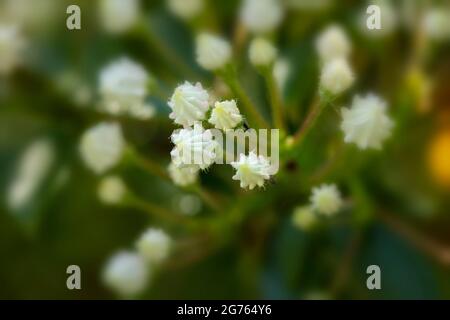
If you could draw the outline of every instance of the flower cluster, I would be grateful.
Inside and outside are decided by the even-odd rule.
[[[172,245],[172,239],[162,229],[148,228],[137,240],[135,246],[136,250],[130,251],[121,251],[113,255],[106,264],[103,271],[103,280],[106,285],[123,297],[132,297],[137,295],[143,291],[147,285],[152,272],[155,268],[166,260],[170,253]]]
[[[343,201],[340,193],[335,184],[324,184],[320,186],[313,188],[310,198],[310,204],[306,206],[302,206],[295,209],[292,218],[294,225],[301,229],[307,230],[313,227],[318,221],[318,215],[332,216],[333,215],[340,211],[343,205]]]
[[[317,51],[322,62],[323,66],[320,79],[320,86],[324,93],[332,96],[336,96],[342,93],[352,85],[354,81],[353,73],[348,63],[347,59],[350,52],[350,44],[344,31],[338,26],[332,25],[325,30],[318,38],[316,44]]]
[[[211,129],[204,129],[208,125],[213,125],[216,129],[225,131],[236,128],[242,123],[243,119],[235,100],[216,101],[211,109],[209,101],[210,96],[200,83],[194,85],[186,81],[177,87],[169,100],[168,105],[173,110],[169,116],[176,124],[183,125],[183,128],[175,130],[171,136],[171,140],[174,145],[171,154],[172,161],[168,168],[169,174],[176,185],[187,186],[196,182],[199,170],[205,170],[213,164],[221,154],[221,147],[215,140]],[[265,180],[269,179],[269,162],[264,156],[257,156],[252,152],[247,156],[241,154],[239,160],[231,164],[237,171],[233,178],[241,181],[241,187],[252,189],[256,186],[263,186]],[[209,119],[206,114],[210,114]]]
[[[393,121],[387,116],[386,104],[382,99],[372,94],[370,94],[364,97],[356,96],[353,100],[352,108],[342,108],[341,112],[342,116],[341,128],[345,135],[344,139],[346,143],[355,143],[361,149],[380,149],[382,142],[390,136],[393,125]],[[350,87],[355,79],[347,61],[351,48],[350,43],[342,29],[338,26],[332,25],[325,30],[318,38],[316,44],[316,48],[323,65],[320,81],[320,87],[327,94],[333,97],[339,95]]]
[[[186,188],[198,183],[200,172],[207,170],[222,157],[222,147],[215,138],[215,132],[226,133],[231,130],[243,129],[250,125],[261,128],[270,126],[246,93],[233,65],[233,48],[227,39],[208,32],[198,32],[195,43],[196,61],[203,69],[214,72],[228,87],[228,93],[222,94],[217,91],[213,94],[199,82],[181,81],[168,98],[169,117],[176,126],[170,137],[173,146],[170,152],[171,160],[165,169],[159,170],[160,176],[171,179],[175,185]],[[262,75],[266,85],[274,126],[288,132],[292,124],[285,121],[290,110],[284,110],[281,92],[292,69],[287,60],[279,56],[280,52],[271,40],[270,33],[280,25],[284,11],[283,2],[275,0],[243,0],[240,12],[240,22],[249,33],[247,59]],[[149,228],[136,241],[134,250],[119,252],[111,258],[105,267],[103,276],[106,284],[123,296],[134,296],[143,291],[154,268],[164,262],[170,254],[173,240],[161,229]],[[101,110],[111,115],[124,115],[140,119],[147,119],[153,116],[153,109],[146,104],[151,77],[144,67],[127,58],[119,58],[101,70],[99,78],[99,91],[101,98]],[[318,91],[323,104],[333,102],[353,85],[355,77],[350,65],[351,43],[341,26],[332,25],[320,34],[315,44],[321,67]],[[391,134],[393,123],[387,113],[387,103],[373,93],[365,96],[355,96],[351,106],[341,109],[342,120],[340,124],[345,143],[354,143],[360,149],[380,149],[383,143]],[[125,143],[120,125],[115,122],[102,122],[86,130],[81,138],[79,149],[85,164],[97,174],[104,174],[118,164],[124,155]],[[312,188],[309,203],[295,209],[292,217],[294,225],[303,229],[311,229],[321,218],[334,216],[343,208],[344,202],[336,184],[325,184]],[[240,188],[251,190],[263,187],[271,178],[272,173],[270,160],[252,149],[239,154],[230,164],[234,171],[230,179],[239,181]],[[101,1],[104,28],[114,33],[124,32],[137,23],[139,0],[129,2],[114,0],[107,4]],[[108,175],[101,180],[97,190],[99,199],[105,204],[116,205],[128,202],[144,208],[147,203],[133,195],[118,175]],[[206,4],[201,0],[171,0],[166,3],[173,14],[188,21],[199,15]],[[192,213],[198,212],[200,198],[213,208],[208,192],[195,186],[188,190],[199,193],[199,198],[184,198],[185,212]],[[308,131],[315,122],[307,116],[304,124]],[[285,139],[287,147],[294,145],[295,135]],[[120,23],[113,27],[111,22],[117,18]],[[123,17],[118,18],[120,9],[124,10]],[[188,217],[176,216],[175,219]]]

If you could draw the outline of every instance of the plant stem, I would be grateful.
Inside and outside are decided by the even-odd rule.
[[[267,122],[264,119],[243,89],[241,85],[238,80],[236,72],[232,66],[225,67],[225,69],[218,73],[219,75],[228,86],[235,96],[237,96],[239,100],[239,105],[243,110],[247,117],[251,125],[260,128],[267,128],[268,126]]]
[[[127,152],[128,159],[130,159],[133,163],[139,167],[140,167],[151,174],[159,177],[163,179],[164,180],[170,181],[170,178],[168,174],[165,169],[158,164],[149,159],[143,157],[133,149],[128,147]]]
[[[129,158],[135,164],[151,174],[159,177],[167,181],[171,181],[170,177],[165,169],[158,164],[154,162],[149,159],[145,158],[140,155],[135,151],[133,149],[129,148],[127,153]],[[202,189],[200,185],[195,185],[182,188],[184,190],[188,192],[192,192],[197,194],[209,207],[215,211],[220,211],[221,205],[216,199],[213,195],[206,190]]]
[[[140,199],[134,195],[130,194],[126,197],[125,203],[133,207],[141,210],[147,213],[156,218],[167,222],[185,225],[193,225],[194,221],[190,220],[183,216],[175,213],[165,208],[151,202]]]
[[[439,263],[446,267],[450,267],[450,246],[440,243],[434,239],[431,238],[426,235],[419,232],[412,227],[402,221],[394,215],[387,212],[378,212],[378,216],[382,222],[383,222],[390,228],[397,233],[402,236],[409,241],[415,246],[422,251]]]
[[[280,94],[279,88],[271,71],[271,67],[262,71],[263,76],[264,76],[269,93],[270,102],[272,113],[273,123],[276,128],[280,129],[284,129],[284,109],[282,103],[281,92]]]
[[[139,27],[143,32],[143,34],[146,38],[147,42],[151,48],[158,52],[159,56],[164,57],[165,61],[172,70],[179,73],[189,77],[195,78],[197,75],[193,69],[185,62],[183,60],[168,44],[161,40],[161,39],[152,29],[151,27],[145,24],[141,24]]]
[[[339,265],[338,265],[336,273],[331,285],[330,292],[333,297],[336,297],[341,291],[344,287],[352,271],[352,265],[355,258],[361,245],[363,234],[362,230],[357,230],[354,236],[350,240],[347,247],[344,252],[343,256]]]
[[[206,190],[202,189],[200,185],[195,185],[191,187],[186,190],[191,190],[195,193],[212,209],[217,212],[221,211],[222,207],[220,203],[217,200],[211,193]]]
[[[313,102],[312,106],[302,125],[296,133],[295,132],[293,146],[297,146],[301,144],[305,138],[306,136],[314,126],[322,111],[325,105],[325,103],[321,102],[319,98],[317,97]]]

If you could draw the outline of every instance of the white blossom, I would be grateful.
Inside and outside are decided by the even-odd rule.
[[[176,210],[185,215],[191,216],[195,215],[200,212],[201,208],[202,208],[202,203],[201,199],[197,196],[193,194],[186,194],[179,197],[179,198],[175,200],[174,206]]]
[[[171,239],[163,230],[152,228],[150,228],[144,232],[136,242],[136,247],[139,254],[148,262],[152,264],[157,264],[163,262],[168,256],[170,252],[171,246]]]
[[[231,47],[229,43],[224,39],[218,36],[208,33],[202,33],[197,36],[196,43],[196,55],[197,61],[204,69],[209,70],[215,70],[223,68],[229,61],[231,57]]]
[[[70,97],[73,102],[78,106],[86,106],[91,102],[93,97],[93,93],[90,87],[79,75],[72,71],[64,71],[56,76],[55,81],[55,85],[65,94]]]
[[[101,201],[106,204],[113,205],[121,203],[127,191],[126,186],[123,181],[120,177],[111,175],[103,178],[100,182],[98,189],[98,196]]]
[[[293,224],[297,227],[304,230],[309,230],[313,225],[317,223],[317,217],[313,210],[310,206],[303,206],[295,209],[292,218]]]
[[[156,112],[155,108],[152,104],[144,103],[145,104],[140,104],[132,105],[129,111],[129,115],[134,118],[141,120],[147,120],[153,118]]]
[[[341,128],[345,135],[345,143],[354,143],[361,149],[373,148],[374,149],[380,149],[383,141],[389,137],[393,126],[393,122],[387,114],[386,107],[386,102],[373,94],[369,94],[364,97],[356,96],[353,100],[352,106],[350,109],[346,108],[342,108],[342,119]]]
[[[236,169],[236,174],[231,178],[234,180],[239,180],[241,188],[246,188],[248,187],[251,191],[256,186],[263,187],[265,180],[270,179],[269,171],[270,167],[270,163],[268,159],[261,155],[256,155],[252,150],[247,157],[243,154],[240,154],[239,161],[233,162],[231,163],[232,167]]]
[[[316,44],[316,48],[321,59],[325,62],[332,60],[336,58],[347,58],[350,52],[351,46],[349,41],[343,29],[336,25],[332,25],[322,32],[317,39]]]
[[[168,0],[168,6],[171,12],[175,15],[183,19],[188,20],[193,18],[197,16],[204,8],[204,0]]]
[[[145,99],[147,92],[147,87],[149,79],[149,75],[143,67],[127,58],[124,57],[112,62],[101,71],[99,88],[102,98],[102,106],[103,110],[113,115],[120,114],[128,114],[139,118],[148,109],[144,109]]]
[[[143,291],[147,285],[149,277],[149,269],[143,257],[133,252],[125,251],[121,251],[112,256],[106,265],[103,271],[103,280],[106,285],[120,295],[120,296],[129,297],[135,296]]]
[[[326,215],[330,215],[334,214],[340,210],[342,206],[343,202],[339,191],[335,184],[326,185],[328,184],[324,184],[318,187],[313,188],[312,192],[311,199],[312,208],[319,213]]]
[[[251,32],[256,33],[266,33],[274,30],[280,23],[283,17],[283,8],[279,0],[244,0],[240,10],[240,18],[242,22]]]
[[[209,95],[199,82],[194,85],[186,81],[185,83],[177,87],[174,92],[168,103],[169,107],[172,109],[172,113],[168,116],[176,123],[185,126],[192,126],[195,122],[203,120],[209,108]]]
[[[346,90],[353,84],[354,80],[353,73],[348,63],[345,59],[337,58],[326,63],[323,67],[320,80],[320,85],[322,89],[334,95],[338,95]]]
[[[31,198],[42,183],[44,178],[48,173],[54,161],[55,155],[54,147],[48,140],[40,139],[30,144],[26,149],[21,157],[17,168],[7,192],[7,202],[10,209],[15,210],[20,209],[29,203]]]
[[[281,91],[283,91],[286,84],[289,76],[290,74],[290,65],[288,60],[284,58],[280,58],[275,61],[273,71],[273,75],[277,84],[277,85]]]
[[[66,11],[63,2],[51,0],[36,0],[32,1],[28,0],[2,0],[0,3],[0,20],[3,21],[11,22],[18,25],[28,34],[35,34],[49,30],[49,28],[53,27],[60,16],[60,13]]]
[[[177,166],[190,166],[195,165],[204,170],[214,163],[217,155],[218,143],[213,138],[211,130],[206,130],[199,124],[195,124],[193,128],[188,128],[177,130],[172,134],[171,139],[175,146],[171,152],[172,161]]]
[[[212,110],[211,115],[208,121],[215,126],[215,128],[223,130],[232,129],[236,127],[242,120],[243,118],[236,104],[236,100],[227,100],[225,101],[220,101],[216,102]]]
[[[102,122],[88,129],[82,136],[80,144],[80,151],[82,158],[87,166],[97,174],[101,174],[113,167],[121,160],[122,155],[125,144],[120,126],[116,123],[112,122]]]
[[[7,75],[13,71],[17,66],[21,64],[22,60],[21,58],[23,49],[25,44],[25,41],[16,25],[0,25],[0,75]]]
[[[422,24],[424,31],[429,38],[436,40],[446,40],[450,39],[450,8],[439,8],[435,7],[425,11]]]
[[[190,166],[178,167],[175,164],[171,163],[168,167],[168,171],[171,178],[175,185],[177,185],[183,187],[190,185],[196,182],[198,178],[198,167],[194,166]]]
[[[249,55],[250,61],[253,65],[258,66],[267,66],[273,63],[275,59],[277,54],[277,50],[272,43],[265,39],[260,37],[253,39],[250,45],[249,51]]]
[[[128,30],[135,25],[139,17],[140,0],[99,0],[99,7],[100,21],[104,29],[108,32],[115,34],[119,34],[124,32]]]

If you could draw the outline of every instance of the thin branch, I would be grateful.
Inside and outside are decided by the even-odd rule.
[[[243,89],[241,85],[238,80],[236,72],[231,65],[224,70],[218,74],[228,86],[233,93],[239,100],[239,107],[243,109],[244,113],[247,117],[250,122],[252,126],[255,126],[259,128],[268,128],[268,124]]]
[[[273,121],[275,127],[280,129],[284,129],[284,108],[282,104],[282,100],[280,91],[278,85],[277,85],[271,68],[263,71],[263,76],[264,76],[269,93],[270,103],[272,111],[272,115]]]
[[[393,215],[386,212],[381,212],[377,214],[383,223],[384,223],[394,231],[400,235],[401,235],[411,243],[426,254],[438,262],[446,267],[450,267],[450,245],[440,243],[426,235],[419,232],[399,219]]]
[[[355,257],[360,247],[362,238],[362,231],[358,230],[352,238],[348,244],[340,263],[337,268],[337,270],[330,289],[331,296],[336,296],[340,293],[344,286],[347,282],[352,270],[352,265]]]
[[[316,97],[313,102],[309,112],[300,128],[299,129],[294,135],[293,140],[294,138],[293,146],[297,146],[301,144],[309,132],[314,126],[323,109],[324,105],[321,101],[319,97]]]
[[[130,206],[141,210],[160,220],[181,225],[190,226],[194,226],[194,221],[187,218],[168,209],[157,204],[153,203],[149,201],[145,201],[135,196],[130,194],[127,198],[125,204],[130,205]]]

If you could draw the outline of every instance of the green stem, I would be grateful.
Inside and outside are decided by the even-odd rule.
[[[284,113],[281,96],[278,85],[277,86],[271,67],[262,71],[263,76],[264,76],[269,93],[269,95],[274,125],[275,127],[280,129],[284,129]]]
[[[157,176],[163,179],[164,180],[170,181],[170,178],[166,170],[157,163],[156,163],[149,159],[143,157],[133,149],[129,147],[126,152],[126,154],[127,158],[131,160],[132,163],[148,172],[153,175]]]
[[[200,185],[194,185],[186,189],[192,191],[198,195],[210,208],[217,212],[221,211],[222,210],[222,206],[212,194],[206,190],[202,189]]]
[[[319,98],[316,98],[313,103],[307,116],[299,130],[295,133],[294,137],[293,146],[297,146],[301,144],[307,135],[314,126],[323,110],[325,105]]]
[[[140,155],[130,147],[127,151],[128,158],[135,164],[151,174],[159,177],[167,181],[171,181],[170,177],[165,169],[157,163],[154,162],[149,159],[145,158]],[[192,192],[197,194],[209,207],[215,211],[220,211],[221,205],[216,199],[213,195],[206,190],[202,189],[198,184],[193,186],[189,186],[182,189],[188,192]]]
[[[225,67],[225,69],[218,73],[219,75],[228,86],[235,96],[237,96],[239,100],[239,106],[241,107],[248,118],[250,125],[254,126],[258,128],[266,128],[269,126],[243,89],[241,85],[238,80],[236,72],[232,66]]]
[[[147,26],[145,23],[139,26],[147,40],[148,45],[160,54],[158,55],[164,58],[165,62],[175,71],[186,76],[193,78],[197,77],[196,72],[186,63],[182,59],[172,48],[163,41],[161,39],[152,29],[151,26]]]
[[[142,200],[132,194],[128,194],[125,200],[125,204],[143,211],[160,220],[172,223],[190,226],[194,225],[194,221],[190,220],[183,216],[175,213],[166,208],[160,206],[151,202]]]

